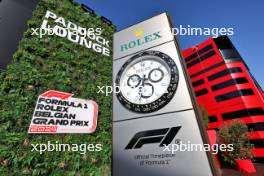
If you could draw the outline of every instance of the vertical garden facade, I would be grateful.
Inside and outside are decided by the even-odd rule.
[[[13,56],[13,62],[8,66],[6,70],[0,72],[0,175],[107,175],[111,175],[111,114],[112,107],[111,100],[111,96],[106,96],[98,93],[98,86],[111,85],[112,59],[112,36],[115,31],[115,26],[105,22],[101,17],[94,14],[95,13],[85,11],[80,5],[68,0],[40,0],[36,8],[33,12],[33,16],[28,22],[28,28],[24,33],[23,37],[19,44],[18,49]],[[38,95],[48,90],[54,90],[72,93],[79,98],[95,100],[99,105],[98,127],[95,133],[89,135],[85,134],[27,134],[27,130],[30,123]],[[33,34],[33,29],[40,28],[47,15],[47,10],[57,15],[56,20],[49,17],[48,21],[51,26],[56,23],[63,25],[62,17],[68,25],[69,21],[84,28],[100,28],[101,32],[100,36],[105,39],[96,41],[89,38],[85,41],[80,42],[80,39],[72,38],[72,40],[58,35],[45,35],[41,36]],[[47,143],[49,142],[54,144],[58,143],[73,144],[102,144],[102,150],[92,152],[86,151],[86,153],[78,151],[68,151],[62,152],[56,151],[40,153],[32,150],[32,145]],[[89,48],[88,40],[105,47],[104,51],[97,46]]]

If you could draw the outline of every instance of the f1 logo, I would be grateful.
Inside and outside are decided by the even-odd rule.
[[[178,126],[178,127],[167,128],[157,129],[153,130],[143,131],[136,133],[125,148],[126,150],[129,149],[138,149],[142,147],[143,145],[147,144],[156,143],[160,143],[159,147],[163,147],[165,145],[169,145],[177,134],[181,127],[182,126]]]

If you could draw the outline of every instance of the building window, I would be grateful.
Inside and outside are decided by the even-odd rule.
[[[225,113],[222,114],[222,116],[223,120],[227,120],[239,118],[244,117],[251,116],[255,116],[264,115],[264,112],[262,108],[251,108],[249,109],[244,109],[236,111]]]
[[[211,123],[212,122],[217,122],[217,117],[215,115],[207,117],[209,118],[209,122]]]
[[[195,60],[187,64],[187,68],[191,67],[209,58],[216,54],[214,50],[211,51],[199,57]]]
[[[243,61],[241,57],[236,49],[232,43],[229,39],[228,37],[224,36],[219,36],[221,37],[214,38],[215,43],[219,50],[222,56],[222,57],[227,63],[232,62]]]
[[[232,49],[221,49],[220,52],[222,56],[227,63],[232,62],[240,61],[242,60],[239,54],[236,50]]]
[[[225,62],[222,62],[218,63],[210,67],[206,68],[205,69],[195,73],[191,75],[190,74],[190,78],[193,78],[200,75],[212,70],[225,64]]]
[[[231,92],[230,92],[226,94],[220,95],[215,97],[216,102],[219,102],[232,99],[235,98],[243,96],[254,95],[254,93],[252,89],[240,89],[242,90],[238,90]]]
[[[202,79],[199,80],[192,83],[193,87],[196,87],[201,85],[204,84],[204,80]]]
[[[203,48],[199,50],[193,54],[185,58],[185,62],[188,62],[192,60],[202,54],[206,52],[207,51],[208,51],[213,48],[212,44],[211,44],[209,45],[208,45]]]
[[[264,148],[264,140],[262,139],[259,139],[255,140],[250,140],[250,143],[254,145],[254,148]]]
[[[264,131],[264,122],[261,122],[257,123],[247,124],[249,131],[251,130],[254,131]]]
[[[212,81],[221,77],[228,75],[232,73],[235,73],[242,72],[242,69],[239,67],[234,67],[232,68],[226,69],[216,73],[210,76],[208,76],[208,80],[211,81]]]
[[[222,89],[233,85],[240,84],[248,83],[248,81],[244,76],[243,78],[239,78],[231,79],[227,81],[211,86],[212,91],[216,91]]]
[[[208,91],[205,87],[204,89],[202,89],[198,91],[195,92],[196,96],[197,97],[208,93]]]

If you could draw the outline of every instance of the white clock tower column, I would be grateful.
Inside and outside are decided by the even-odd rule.
[[[199,115],[195,99],[180,52],[178,44],[171,32],[171,24],[167,15],[164,13],[115,33],[114,38],[113,75],[113,84],[120,87],[120,92],[113,94],[113,176],[208,176],[217,175],[210,152],[200,151],[174,151],[168,150],[177,146],[181,143],[203,145],[208,143],[205,130],[202,125],[201,119]]]

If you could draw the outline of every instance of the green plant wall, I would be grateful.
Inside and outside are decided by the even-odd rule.
[[[9,65],[6,71],[0,73],[0,175],[68,175],[102,176],[107,175],[111,175],[111,112],[112,108],[111,97],[96,93],[98,90],[97,86],[107,85],[111,85],[112,57],[104,56],[82,46],[71,42],[65,38],[61,38],[56,36],[45,36],[41,39],[35,35],[31,35],[32,31],[31,28],[38,28],[41,24],[46,11],[49,10],[64,18],[84,27],[101,27],[103,31],[103,37],[111,41],[112,46],[112,36],[115,30],[115,27],[102,22],[99,16],[94,16],[88,13],[84,13],[83,9],[79,5],[75,4],[68,0],[41,0],[33,14],[33,18],[28,21],[28,28],[19,44],[19,48],[15,54],[13,63]],[[84,134],[27,134],[27,130],[30,123],[34,108],[38,95],[46,91],[51,89],[65,92],[74,93],[76,98],[93,99],[99,104],[99,113],[98,126],[96,132],[90,135]],[[40,154],[32,150],[31,144],[47,143],[47,141],[60,143],[95,144],[99,143],[103,144],[103,150],[99,152],[88,152],[83,155],[78,152],[47,152]]]

